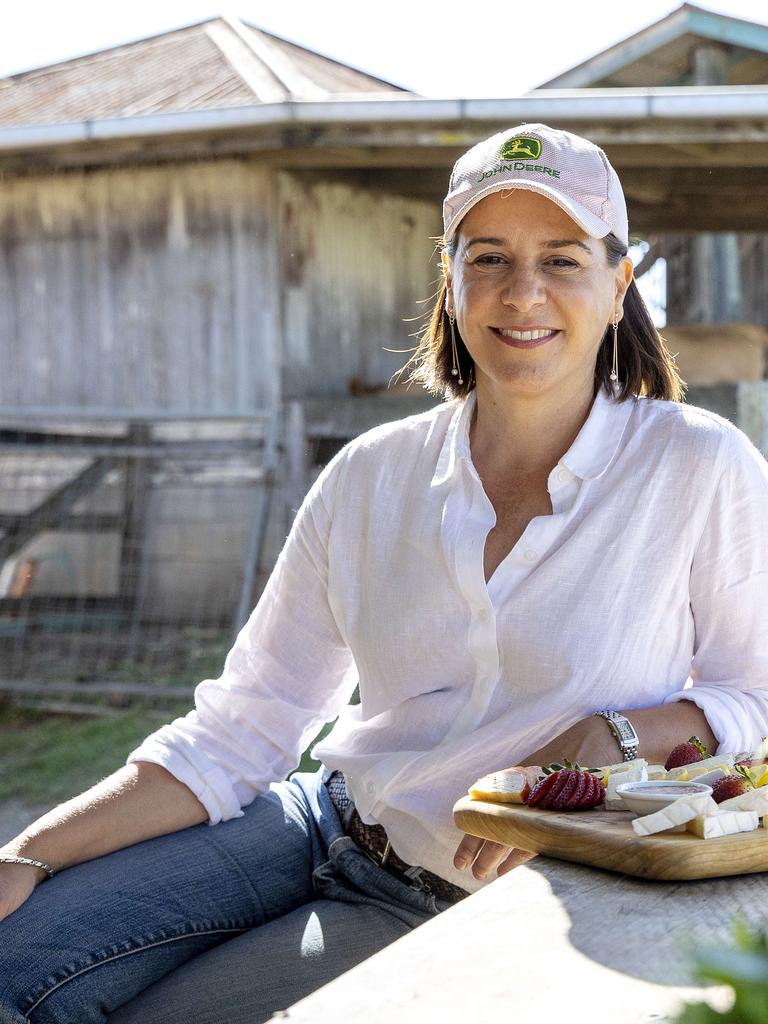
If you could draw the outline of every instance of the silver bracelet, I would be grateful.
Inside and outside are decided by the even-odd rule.
[[[0,854],[0,863],[12,863],[35,867],[44,870],[49,878],[53,877],[55,873],[53,869],[48,865],[37,860],[13,855],[4,855]]]

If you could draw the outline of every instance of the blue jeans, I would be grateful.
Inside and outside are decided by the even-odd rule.
[[[374,864],[344,833],[323,781],[324,773],[297,775],[254,800],[242,817],[212,827],[205,824],[139,844],[67,870],[38,887],[26,904],[0,924],[0,1024],[183,1024],[257,1024],[337,976],[445,908],[446,904]]]

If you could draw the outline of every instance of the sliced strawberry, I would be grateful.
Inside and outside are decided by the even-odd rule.
[[[535,785],[530,794],[527,801],[528,806],[538,806],[543,798],[553,787],[558,781],[558,773],[554,773],[547,776]]]
[[[577,781],[577,785],[571,796],[567,806],[569,810],[576,809],[581,806],[587,792],[591,790],[590,781],[591,777],[589,773],[581,772]]]
[[[554,810],[562,810],[568,807],[569,803],[573,794],[580,782],[580,777],[583,777],[584,773],[575,771],[567,772],[567,777],[563,786],[558,791],[556,796],[552,794],[552,801],[550,805]]]
[[[602,780],[593,775],[592,777],[594,782],[594,805],[597,806],[605,801],[606,793],[606,787]]]
[[[557,810],[581,810],[595,806],[605,799],[605,787],[601,780],[591,772],[566,762],[569,767],[553,766],[554,770],[535,786],[527,801],[528,806]]]
[[[552,809],[555,801],[569,782],[570,773],[567,769],[556,773],[558,777],[554,786],[546,793],[539,806],[548,809]]]

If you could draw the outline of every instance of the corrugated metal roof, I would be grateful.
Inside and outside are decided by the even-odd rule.
[[[0,127],[52,124],[165,112],[177,112],[299,100],[320,100],[360,93],[404,93],[403,89],[236,20],[218,17],[152,37],[0,79]]]

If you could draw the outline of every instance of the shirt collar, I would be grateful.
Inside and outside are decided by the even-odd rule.
[[[596,479],[606,471],[617,450],[635,403],[635,399],[618,402],[604,388],[600,388],[593,403],[588,417],[570,448],[560,461],[577,477],[584,479]],[[464,459],[471,463],[469,429],[476,402],[476,393],[474,389],[463,402],[458,404],[450,421],[431,482],[431,486],[439,486],[451,478],[456,471],[460,461]]]
[[[632,411],[636,400],[632,398],[622,402],[617,402],[612,394],[601,387],[598,391],[587,419],[573,443],[560,461],[576,476],[585,480],[597,479],[605,472],[615,455]]]
[[[471,455],[469,439],[469,429],[476,402],[476,393],[473,389],[464,401],[458,404],[450,421],[431,482],[431,486],[438,486],[444,483],[454,475],[461,459],[465,459],[471,462]]]

